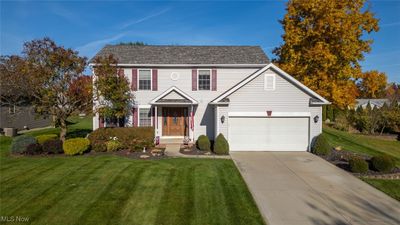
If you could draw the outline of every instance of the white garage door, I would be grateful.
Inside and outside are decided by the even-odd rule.
[[[308,147],[309,125],[309,118],[288,118],[244,117],[229,117],[229,131],[228,129],[229,142],[231,151],[306,151]]]

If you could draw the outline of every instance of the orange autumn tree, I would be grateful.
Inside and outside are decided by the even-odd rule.
[[[378,21],[370,10],[364,8],[366,0],[332,0],[328,1],[324,0],[290,0],[287,4],[287,12],[282,21],[284,32],[283,37],[284,43],[273,51],[279,57],[274,60],[281,68],[340,108],[353,104],[358,94],[357,87],[355,81],[361,76],[361,69],[358,61],[365,59],[363,54],[369,52],[372,41],[363,39],[363,34],[379,31]]]
[[[365,98],[381,98],[385,97],[386,93],[387,81],[387,77],[385,73],[379,72],[375,70],[371,71],[368,71],[362,74],[361,80],[358,84],[361,96]]]

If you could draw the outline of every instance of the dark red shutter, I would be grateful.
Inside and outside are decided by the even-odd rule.
[[[136,108],[132,108],[133,120],[133,127],[138,127],[138,114],[137,116],[138,112],[138,109]]]
[[[103,128],[104,126],[104,118],[100,116],[99,117],[99,128]]]
[[[132,75],[131,88],[133,91],[137,91],[137,85],[138,81],[137,83],[138,77],[137,70],[138,69],[134,68],[132,70]]]
[[[216,69],[212,69],[212,91],[216,91],[217,89],[217,71]]]
[[[196,91],[197,89],[197,69],[192,69],[192,91]]]
[[[158,71],[157,69],[153,69],[152,72],[152,89],[153,91],[157,91],[158,87]]]

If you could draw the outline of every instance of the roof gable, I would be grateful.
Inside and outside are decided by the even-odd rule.
[[[165,46],[147,45],[143,46],[127,45],[107,45],[97,53],[95,57],[100,56],[104,56],[112,54],[117,58],[120,64],[130,64],[134,65],[153,64],[176,64],[174,65],[191,64],[200,65],[204,64],[217,65],[245,65],[250,64],[261,65],[265,65],[269,63],[269,60],[260,46]],[[91,61],[93,64],[93,59]]]
[[[229,96],[262,74],[269,69],[273,69],[277,74],[281,76],[287,80],[295,86],[306,93],[311,96],[310,103],[311,104],[316,105],[320,105],[329,104],[331,103],[315,92],[310,89],[300,82],[282,70],[273,64],[271,63],[256,72],[255,72],[234,86],[223,93],[212,101],[209,103],[214,104],[227,104],[227,97]]]
[[[185,93],[181,90],[174,86],[167,90],[162,93],[151,101],[150,104],[198,104],[197,101]]]

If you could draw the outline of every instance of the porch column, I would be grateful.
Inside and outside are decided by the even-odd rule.
[[[154,120],[154,124],[155,122],[154,127],[155,133],[155,137],[159,136],[158,133],[159,135],[158,128],[158,108],[156,104],[154,107],[154,118],[155,116]]]

